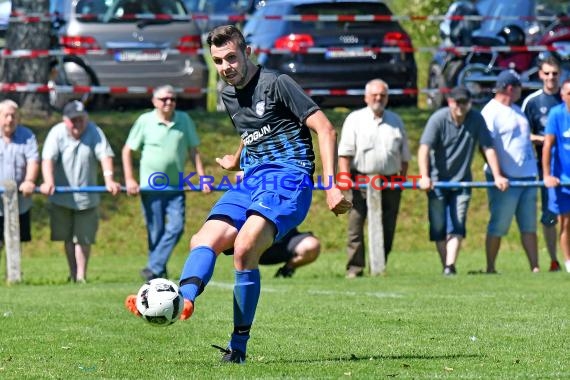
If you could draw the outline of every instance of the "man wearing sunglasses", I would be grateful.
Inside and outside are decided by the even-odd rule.
[[[152,99],[154,110],[144,113],[135,121],[122,151],[122,156],[126,190],[129,195],[136,195],[140,193],[148,237],[148,261],[140,273],[144,280],[167,276],[167,263],[173,250],[183,234],[185,217],[185,198],[183,186],[180,182],[180,174],[184,172],[188,156],[194,165],[198,176],[204,176],[204,171],[200,155],[197,148],[200,143],[193,120],[184,112],[176,111],[176,96],[173,86],[165,85],[155,89]],[[139,174],[140,182],[134,178],[132,152],[141,150]],[[209,193],[210,189],[206,184],[201,191]]]
[[[539,77],[543,83],[543,87],[527,96],[523,102],[522,109],[528,119],[531,130],[531,139],[536,150],[538,165],[539,180],[543,180],[542,161],[542,152],[546,125],[550,109],[562,102],[560,94],[560,64],[554,56],[549,56],[539,62]],[[548,191],[545,187],[541,187],[541,207],[542,211],[541,222],[546,245],[551,261],[549,272],[556,272],[561,270],[560,265],[557,259],[557,234],[556,229],[557,219],[557,215],[552,212],[548,209]]]

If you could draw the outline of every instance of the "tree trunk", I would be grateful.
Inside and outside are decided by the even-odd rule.
[[[6,48],[10,50],[29,49],[34,50],[50,48],[51,23],[49,20],[38,22],[10,22],[6,34]],[[4,58],[2,64],[2,83],[30,83],[47,84],[50,67],[50,56],[40,58]],[[0,92],[0,97],[14,99],[25,112],[41,115],[50,114],[49,95],[45,93],[23,92]],[[49,14],[49,0],[12,0],[12,12],[26,15],[33,14]]]

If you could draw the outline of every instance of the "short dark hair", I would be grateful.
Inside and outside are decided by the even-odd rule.
[[[560,68],[560,61],[554,56],[549,54],[544,58],[540,60],[539,61],[538,66],[541,71],[544,64],[550,64],[548,65],[554,66]]]
[[[237,27],[233,25],[223,25],[215,28],[209,32],[206,42],[210,48],[213,46],[220,47],[230,41],[236,42],[241,50],[245,50],[247,46],[243,35]]]

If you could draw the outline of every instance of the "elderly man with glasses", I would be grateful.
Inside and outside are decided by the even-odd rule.
[[[139,272],[145,280],[161,277],[167,278],[167,263],[176,245],[183,234],[185,217],[185,204],[184,183],[179,180],[190,174],[184,172],[188,156],[194,165],[198,176],[203,177],[204,171],[201,158],[197,148],[200,143],[193,120],[186,113],[175,110],[176,98],[174,88],[168,84],[155,89],[152,99],[154,110],[144,113],[135,121],[122,151],[122,156],[126,187],[128,195],[135,195],[140,193],[148,237],[148,264]],[[140,183],[134,178],[132,152],[141,149],[141,155],[139,173]],[[202,187],[202,192],[209,192],[210,188],[206,185]]]

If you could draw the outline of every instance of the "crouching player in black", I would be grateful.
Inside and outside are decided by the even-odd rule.
[[[259,263],[263,265],[269,265],[281,263],[286,263],[276,271],[275,277],[281,277],[285,278],[292,277],[296,269],[302,266],[312,263],[318,258],[320,251],[320,241],[310,232],[300,232],[294,227],[280,242],[276,242],[261,255]]]

